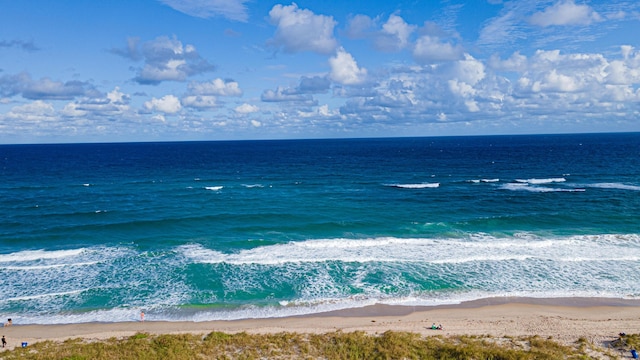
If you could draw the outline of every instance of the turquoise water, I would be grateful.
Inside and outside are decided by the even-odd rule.
[[[495,296],[640,298],[640,135],[612,134],[319,140],[48,145],[0,145],[0,316],[22,323],[60,323],[137,320],[140,309],[145,311],[148,320],[205,320],[284,316],[363,306],[376,303],[407,305],[439,305]]]

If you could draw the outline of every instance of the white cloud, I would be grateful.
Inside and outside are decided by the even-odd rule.
[[[244,104],[238,106],[234,109],[236,113],[242,114],[246,114],[258,112],[259,108],[257,106],[245,103],[242,103]]]
[[[145,109],[152,111],[157,111],[162,112],[166,114],[174,114],[180,111],[182,106],[179,99],[173,95],[166,95],[159,99],[154,98],[144,103]]]
[[[360,14],[357,14],[349,19],[345,31],[345,35],[350,38],[355,39],[366,38],[369,34],[370,29],[374,26],[375,23],[373,19],[368,16]]]
[[[190,107],[198,109],[212,109],[218,107],[217,99],[215,96],[205,95],[189,95],[182,98],[181,101],[182,105],[186,107]]]
[[[537,92],[544,90],[551,91],[568,92],[572,92],[576,91],[580,89],[580,85],[576,78],[567,75],[559,74],[555,69],[543,76],[543,80],[534,82],[532,87],[532,91]]]
[[[330,110],[328,105],[324,104],[310,111],[298,111],[298,117],[303,118],[330,118],[339,116],[339,112],[336,110]]]
[[[139,74],[133,79],[140,84],[156,85],[164,81],[184,81],[189,77],[214,70],[214,66],[200,56],[193,45],[188,44],[184,46],[175,36],[172,38],[162,36],[140,45],[139,41],[129,41],[126,49],[122,50],[118,49],[112,50],[112,52],[135,61],[144,60],[144,64],[142,68],[137,70]]]
[[[258,128],[256,127],[261,127],[262,125],[263,124],[259,121],[255,120],[251,120],[251,124],[252,126]]]
[[[453,77],[458,80],[465,82],[469,84],[474,85],[483,79],[486,75],[485,70],[485,65],[481,61],[477,60],[470,55],[465,53],[465,59],[457,61],[453,64]]]
[[[244,4],[250,0],[159,0],[163,3],[178,11],[194,17],[205,18],[210,18],[218,16],[222,16],[232,20],[244,22],[248,21],[248,15],[246,6]]]
[[[86,96],[91,97],[100,94],[92,85],[86,82],[74,80],[65,82],[53,80],[47,77],[42,78],[38,80],[33,80],[29,73],[24,72],[14,75],[0,75],[0,92],[0,97],[5,96],[9,97],[20,94],[23,98],[31,100],[70,100],[79,97]],[[0,67],[0,74],[2,74],[2,70]]]
[[[409,43],[409,37],[415,30],[417,26],[408,24],[399,16],[392,14],[387,21],[387,22],[382,25],[382,29],[376,40],[377,47],[386,51],[393,51],[405,48]]]
[[[411,36],[416,30],[418,26],[408,24],[403,18],[395,14],[391,14],[385,23],[381,23],[379,16],[373,19],[365,15],[358,14],[350,18],[344,31],[344,35],[352,39],[366,39],[371,41],[376,49],[381,51],[390,52],[402,50],[410,45]]]
[[[120,91],[119,87],[115,87],[115,89],[105,95],[100,94],[100,96],[92,97],[85,97],[69,104],[65,105],[64,110],[61,111],[62,115],[70,117],[83,117],[118,116],[124,116],[131,110],[129,104],[130,96]]]
[[[313,98],[310,94],[302,94],[297,91],[298,90],[279,87],[274,91],[269,89],[264,91],[261,96],[261,100],[265,102],[288,102],[301,104],[308,105],[315,105],[315,102]]]
[[[462,47],[458,45],[454,45],[450,43],[442,42],[436,37],[425,35],[418,39],[413,50],[413,58],[419,63],[426,64],[459,59],[463,53]]]
[[[82,109],[80,105],[76,103],[69,103],[65,105],[65,107],[59,112],[63,115],[69,117],[85,117],[88,113],[89,112],[83,109]]]
[[[416,26],[407,24],[400,16],[395,15],[391,15],[386,23],[382,27],[384,33],[392,35],[396,38],[399,43],[399,47],[403,47],[408,43],[408,39],[412,32],[415,30]]]
[[[221,79],[217,78],[209,82],[193,82],[189,84],[189,91],[191,94],[204,95],[231,96],[242,96],[243,92],[240,88],[238,83],[234,81],[225,81]]]
[[[518,72],[526,71],[528,64],[526,56],[522,55],[517,51],[505,60],[498,59],[500,58],[496,56],[492,56],[487,64],[494,69],[499,71]]]
[[[7,117],[13,119],[21,121],[33,122],[54,121],[56,113],[52,104],[39,100],[37,100],[30,103],[14,107],[7,113]]]
[[[107,94],[107,98],[111,103],[116,104],[125,104],[129,102],[129,96],[125,94],[120,91],[119,87],[115,87],[112,91]]]
[[[275,5],[269,13],[271,23],[277,26],[276,33],[273,39],[270,40],[271,44],[279,48],[282,47],[285,52],[292,53],[308,51],[324,54],[332,53],[337,48],[337,42],[333,35],[333,31],[336,23],[331,16],[315,15],[312,11],[305,9],[299,9],[295,3],[289,6]]]
[[[530,19],[530,22],[535,25],[543,27],[558,25],[588,25],[593,22],[601,20],[601,16],[590,7],[587,5],[576,5],[573,0],[562,0],[540,12],[533,14]]]
[[[367,72],[366,68],[359,68],[354,58],[342,48],[337,50],[337,54],[329,59],[329,64],[331,68],[330,74],[330,78],[334,81],[340,84],[349,85],[361,84],[366,80]]]

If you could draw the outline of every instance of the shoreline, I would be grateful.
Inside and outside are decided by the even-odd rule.
[[[375,305],[316,314],[277,318],[204,321],[200,322],[186,321],[139,321],[104,323],[83,323],[46,325],[14,323],[11,327],[3,327],[1,335],[6,335],[8,349],[19,348],[24,341],[30,344],[46,340],[61,341],[73,338],[80,338],[90,341],[129,337],[137,333],[164,334],[192,333],[204,335],[214,331],[233,333],[243,332],[260,334],[285,332],[316,333],[363,331],[370,334],[379,334],[386,331],[411,332],[425,336],[434,335],[450,336],[461,335],[473,335],[499,337],[538,336],[566,344],[573,343],[582,337],[595,345],[606,347],[608,342],[616,339],[619,333],[640,333],[640,300],[605,298],[553,298],[496,297],[465,302],[460,304],[431,306]],[[431,324],[443,324],[444,330],[431,330]]]

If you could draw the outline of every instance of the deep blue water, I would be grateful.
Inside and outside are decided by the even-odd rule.
[[[636,281],[640,276],[640,133],[610,134],[366,139],[104,144],[12,145],[0,146],[0,313],[23,323],[44,323],[133,320],[142,308],[150,320],[199,320],[293,315],[379,303],[421,305],[451,303],[492,296],[566,296],[640,298]]]

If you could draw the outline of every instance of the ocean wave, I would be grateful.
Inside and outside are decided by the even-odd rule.
[[[640,191],[640,186],[635,185],[631,185],[619,183],[598,183],[594,184],[585,185],[594,188],[610,189],[627,190],[636,191]]]
[[[40,270],[59,268],[68,267],[72,267],[89,266],[94,265],[98,263],[98,261],[94,261],[90,262],[66,263],[57,264],[45,265],[19,266],[10,266],[2,267],[2,269],[9,270],[27,271]]]
[[[88,250],[84,248],[80,248],[78,249],[46,251],[48,250],[28,250],[16,252],[15,253],[3,254],[0,255],[0,263],[7,262],[24,262],[42,260],[62,259],[65,258],[74,257],[82,254]]]
[[[370,262],[435,263],[439,264],[467,262],[521,260],[531,258],[558,261],[640,261],[640,234],[559,237],[552,239],[539,238],[533,235],[503,239],[487,235],[479,234],[466,239],[373,238],[367,239],[328,239],[310,240],[265,246],[228,254],[206,248],[196,244],[178,247],[177,251],[196,262],[207,263],[224,263],[237,265],[248,264],[275,265],[289,263],[313,263],[334,261],[363,263]]]
[[[566,178],[542,178],[540,179],[534,178],[532,179],[516,179],[515,181],[519,183],[525,183],[537,185],[544,184],[557,183],[562,182],[566,182]]]
[[[440,183],[419,183],[415,184],[385,184],[385,186],[397,188],[410,189],[415,189],[434,188],[438,188],[440,185]]]
[[[262,188],[265,186],[261,184],[242,184],[243,187],[248,188]]]
[[[208,187],[204,187],[204,189],[212,191],[218,191],[224,188],[224,186],[206,186]]]
[[[30,300],[36,300],[61,297],[73,295],[77,295],[83,292],[91,290],[92,289],[81,289],[83,290],[78,290],[62,292],[46,293],[27,296],[22,296],[4,299],[2,301],[9,302],[21,301]]]
[[[151,252],[130,248],[108,248],[100,247],[84,249],[68,263],[76,262],[90,254],[104,261],[81,268],[69,266],[32,270],[38,281],[26,282],[24,272],[3,268],[3,274],[9,285],[21,282],[21,286],[7,286],[0,296],[0,308],[6,316],[12,316],[22,322],[47,323],[102,321],[132,321],[143,308],[149,320],[183,320],[196,321],[301,315],[381,303],[401,305],[439,305],[495,296],[581,296],[640,297],[639,293],[631,290],[640,273],[640,234],[616,234],[553,236],[523,232],[508,236],[497,236],[486,233],[473,233],[461,238],[404,238],[392,237],[315,239],[260,246],[235,252],[225,252],[197,243]],[[30,309],[27,313],[12,313],[16,307]],[[104,304],[105,308],[94,311],[96,302]],[[65,307],[70,303],[75,305],[70,311]],[[81,304],[89,304],[84,312]],[[243,294],[240,301],[235,294]],[[254,299],[246,294],[257,294]]]
[[[495,179],[477,179],[469,180],[469,182],[476,183],[492,183],[501,181],[497,178],[493,178]]]
[[[556,188],[540,186],[530,186],[530,183],[520,182],[522,183],[508,183],[501,186],[500,188],[505,190],[518,191],[525,191],[541,193],[554,192],[583,192],[587,191],[583,188]]]

